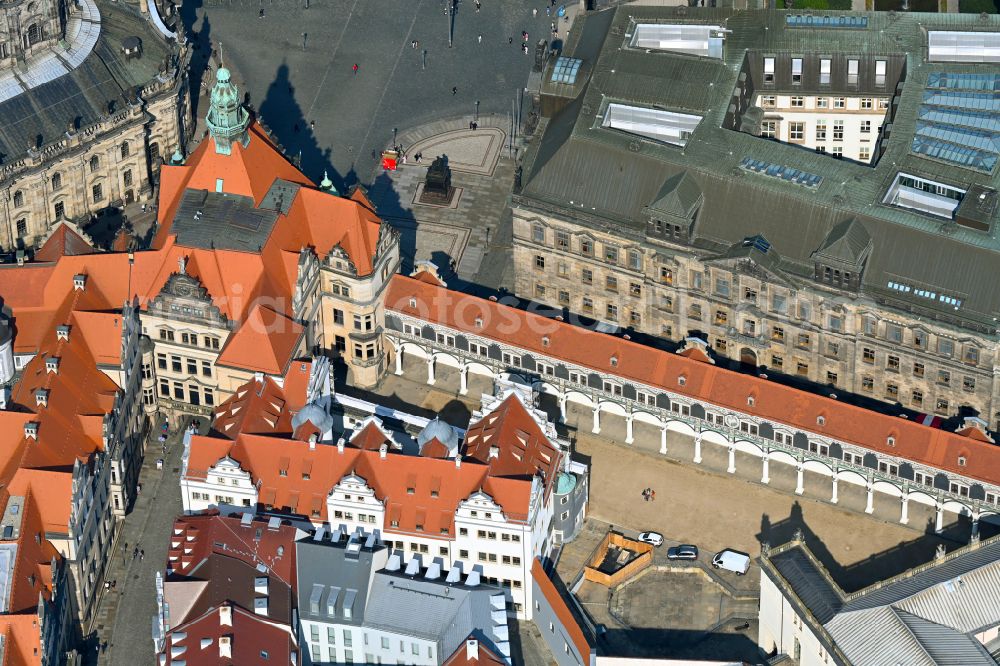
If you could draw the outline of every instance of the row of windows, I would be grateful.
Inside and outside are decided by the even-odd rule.
[[[159,383],[159,397],[165,399],[171,399],[182,402],[186,402],[193,406],[199,406],[203,404],[207,406],[215,405],[213,389],[206,387],[200,387],[192,384],[186,386],[181,382],[173,382],[171,391],[171,383],[165,379],[161,379]]]
[[[193,376],[198,375],[199,371],[199,359],[186,358],[176,355],[170,355],[168,365],[168,356],[164,353],[157,353],[157,367],[162,370],[170,370],[175,373],[183,373],[186,369],[186,374]],[[200,372],[203,377],[213,377],[211,361],[207,360],[200,360]]]
[[[788,96],[788,108],[805,108],[845,110],[848,108],[848,97],[820,97],[812,98],[811,103],[807,104],[807,96]],[[859,110],[875,110],[884,111],[888,109],[889,102],[888,98],[860,98],[858,104]],[[773,95],[761,95],[760,100],[760,108],[769,109],[787,108],[779,103],[779,96]]]
[[[192,346],[203,346],[208,349],[217,350],[220,348],[220,341],[217,337],[208,335],[200,336],[194,333],[182,332],[178,335],[173,330],[166,328],[159,329],[159,338],[164,341],[173,342],[179,341],[183,344]],[[199,340],[203,340],[203,344],[199,345]]]
[[[586,237],[580,237],[576,249],[579,253],[591,257],[599,256],[607,263],[613,265],[621,265],[633,270],[642,270],[643,266],[642,254],[639,250],[631,249],[624,251],[624,264],[623,262],[623,249],[609,243],[602,243],[602,253],[598,256],[596,243],[593,239]],[[560,230],[554,230],[554,244],[557,249],[568,252],[572,250],[572,240],[569,232]],[[549,244],[547,228],[538,222],[532,225],[532,241],[537,244],[544,245]]]

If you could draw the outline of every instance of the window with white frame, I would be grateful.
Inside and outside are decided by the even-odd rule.
[[[622,396],[622,385],[612,381],[605,380],[603,383],[603,390],[608,393],[618,396]]]
[[[502,352],[502,360],[504,364],[510,366],[519,368],[522,367],[522,360],[520,355],[511,354],[510,352]]]
[[[793,446],[793,434],[786,432],[778,431],[774,433],[774,440],[781,444],[789,446]]]
[[[420,331],[418,326],[412,324],[406,323],[402,323],[403,332],[408,335],[418,336],[420,335]]]
[[[918,471],[914,473],[914,481],[916,484],[925,486],[929,487],[933,487],[934,483],[934,478],[933,474],[926,473]]]
[[[808,450],[812,453],[824,456],[829,456],[829,446],[823,443],[814,441],[810,441],[808,446]]]
[[[568,372],[570,384],[571,383],[583,386],[587,386],[589,384],[587,374],[575,371]]]
[[[757,435],[759,430],[758,424],[752,422],[746,421],[741,421],[740,426],[740,430],[745,433],[752,435]]]
[[[686,416],[690,416],[690,407],[689,405],[677,402],[672,402],[670,408],[672,412]]]
[[[455,339],[454,335],[447,334],[443,333],[437,333],[436,337],[438,344],[450,346],[455,346]]]
[[[718,413],[712,412],[707,412],[705,420],[711,423],[719,426],[724,425],[724,419],[723,415]]]
[[[488,346],[474,342],[469,342],[469,350],[471,354],[480,356],[484,357],[488,356]]]
[[[639,403],[652,406],[655,405],[655,398],[654,394],[644,391],[637,391],[636,395],[636,399]]]
[[[985,492],[985,502],[989,504],[997,505],[1000,501],[998,498],[998,494],[993,492]]]
[[[892,463],[885,461],[879,461],[878,465],[878,469],[880,473],[885,474],[892,476],[898,476],[899,470],[898,464]]]
[[[536,365],[537,372],[541,375],[550,376],[554,376],[554,366],[551,364],[542,362],[538,362]]]
[[[863,466],[863,455],[845,451],[843,454],[844,461],[858,466]]]
[[[958,482],[953,481],[949,483],[949,491],[954,494],[964,497],[969,497],[969,486]]]

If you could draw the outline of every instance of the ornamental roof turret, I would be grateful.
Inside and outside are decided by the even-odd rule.
[[[221,66],[217,72],[215,85],[212,90],[210,107],[206,117],[206,124],[213,139],[217,153],[225,155],[231,154],[232,141],[239,141],[245,148],[250,138],[247,130],[250,120],[249,113],[241,106],[238,90],[232,82],[229,70]]]

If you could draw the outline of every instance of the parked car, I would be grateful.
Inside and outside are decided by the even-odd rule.
[[[668,549],[667,554],[668,559],[675,560],[696,560],[698,557],[698,548],[694,545],[679,545]]]
[[[726,549],[716,554],[712,561],[713,567],[730,571],[740,575],[745,575],[749,569],[751,561],[750,556],[744,553],[730,549]]]
[[[650,544],[657,547],[661,546],[663,542],[663,536],[656,532],[647,531],[649,532],[643,532],[638,535],[638,540],[642,542]]]

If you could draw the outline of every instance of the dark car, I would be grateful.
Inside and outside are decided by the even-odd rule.
[[[667,554],[667,558],[674,560],[696,560],[698,557],[698,548],[693,545],[679,545],[668,549]]]

